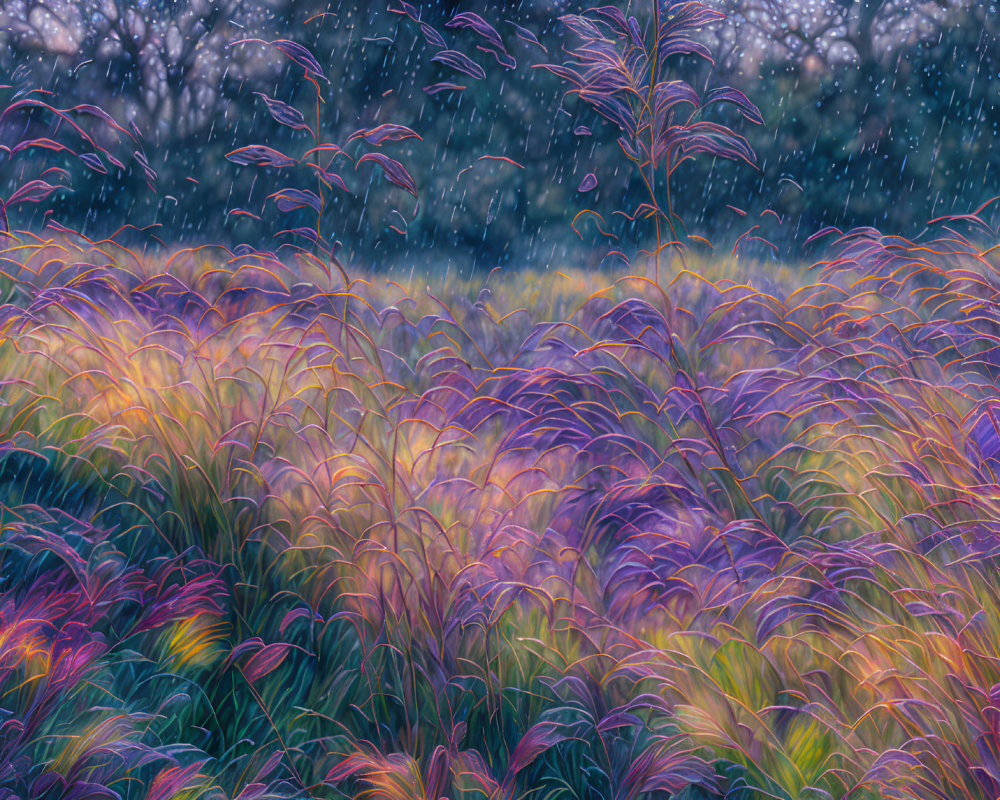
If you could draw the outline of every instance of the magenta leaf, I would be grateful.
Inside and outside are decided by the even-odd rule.
[[[254,654],[243,668],[243,675],[252,683],[270,673],[282,663],[292,645],[285,643],[272,643],[265,646]]]
[[[259,220],[262,218],[258,215],[245,209],[239,208],[235,208],[228,211],[227,214],[233,216],[247,216]]]
[[[596,175],[593,173],[588,173],[583,179],[578,188],[578,192],[585,193],[590,191],[597,187],[598,183]]]
[[[668,740],[651,744],[632,761],[622,779],[623,793],[633,797],[645,794],[659,794],[674,796],[689,785],[700,784],[711,787],[715,779],[711,769],[702,759],[696,757],[678,742]]]
[[[314,77],[329,82],[323,72],[319,63],[308,49],[300,44],[289,40],[281,39],[269,41],[257,38],[248,38],[230,42],[229,47],[246,43],[258,43],[273,47],[300,66],[304,68],[308,77]]]
[[[386,180],[391,183],[404,189],[415,197],[417,195],[415,183],[410,175],[400,163],[380,153],[368,153],[361,157],[356,164],[359,165],[367,161],[373,161],[379,164],[383,169]]]
[[[742,91],[729,87],[719,87],[709,91],[705,100],[705,105],[716,102],[724,102],[736,105],[745,118],[756,124],[765,124],[759,109],[746,96]]]
[[[346,184],[339,174],[327,171],[317,164],[307,160],[304,164],[315,172],[318,177],[328,186],[335,186],[343,191],[348,191]]]
[[[26,202],[37,203],[43,201],[54,192],[61,189],[67,189],[68,187],[53,185],[44,181],[35,179],[29,182],[20,187],[14,194],[10,196],[6,202],[7,207]]]
[[[331,161],[340,155],[350,158],[341,148],[334,144],[324,143],[310,149],[303,154],[303,159],[308,158],[308,156],[318,153],[331,155]]]
[[[505,784],[512,780],[514,775],[532,763],[534,759],[553,746],[571,737],[560,724],[550,721],[544,721],[535,724],[525,732],[515,749],[508,763],[508,770]]]
[[[433,752],[425,781],[425,795],[429,797],[440,798],[446,795],[451,774],[449,754],[446,747],[438,745]]]
[[[434,47],[444,49],[448,46],[442,35],[433,27],[427,23],[418,20],[419,25],[424,36],[427,42]]]
[[[66,110],[97,117],[115,130],[130,138],[135,139],[132,133],[121,126],[116,121],[110,114],[103,109],[93,104],[80,104]]]
[[[368,143],[374,145],[380,145],[385,142],[394,142],[414,137],[420,139],[419,135],[411,129],[405,126],[391,123],[386,123],[371,129],[362,129],[351,134],[347,141],[352,141],[358,138],[362,138]]]
[[[450,28],[470,28],[500,50],[506,51],[503,41],[496,29],[481,17],[473,12],[461,12],[452,17],[445,25]]]
[[[419,23],[419,10],[412,4],[403,0],[397,0],[399,3],[399,8],[388,8],[389,12],[404,15]]]
[[[336,765],[329,771],[324,779],[325,783],[338,783],[365,769],[370,767],[371,763],[370,759],[359,753],[356,753],[349,756]]]
[[[285,614],[279,626],[279,633],[283,635],[288,626],[297,619],[304,617],[311,618],[313,615],[310,609],[301,606],[290,610]],[[313,236],[315,239],[315,234],[313,231]]]
[[[597,725],[596,730],[600,732],[605,732],[619,728],[626,727],[641,727],[643,723],[641,719],[632,713],[621,711],[616,711],[603,717]]]
[[[319,177],[331,186],[335,186],[343,191],[348,191],[347,187],[343,179],[339,174],[326,171],[314,164],[309,164],[317,173]]]
[[[547,49],[542,45],[533,32],[507,19],[508,24],[512,25],[515,30],[515,34],[518,39],[528,44],[539,47],[541,49],[547,54]]]
[[[0,119],[6,117],[14,112],[27,108],[40,108],[57,116],[76,132],[82,139],[92,146],[97,147],[92,137],[68,115],[67,110],[59,109],[45,102],[31,98],[23,98],[7,106],[0,114]]]
[[[69,147],[61,143],[48,138],[37,138],[35,139],[27,139],[20,142],[13,146],[10,151],[11,155],[29,147],[38,147],[55,151],[62,151],[66,150],[73,152]]]
[[[432,96],[444,91],[462,91],[466,89],[466,86],[450,82],[441,82],[429,85],[423,88],[423,91]]]
[[[264,781],[271,775],[281,762],[282,755],[282,751],[278,750],[271,755],[257,773],[255,778],[255,782],[260,782]]]
[[[486,74],[484,69],[470,58],[464,54],[453,50],[445,50],[438,53],[430,59],[433,61],[437,61],[478,79],[484,79]]]
[[[516,60],[505,50],[500,50],[496,48],[477,45],[476,49],[491,55],[496,59],[497,63],[509,69],[516,69]]]
[[[326,79],[321,67],[318,62],[308,49],[297,43],[289,40],[279,39],[268,43],[280,51],[292,60],[304,68],[307,72],[311,72],[317,77]]]
[[[232,162],[241,165],[254,165],[269,166],[277,168],[293,167],[297,162],[280,152],[264,145],[250,145],[228,153],[225,157]]]
[[[299,236],[314,242],[318,242],[318,237],[315,230],[310,228],[301,227],[299,228],[289,229],[278,231],[275,235],[275,237],[284,235]]]
[[[47,771],[37,777],[32,783],[29,791],[32,798],[39,797],[43,795],[56,785],[60,784],[65,788],[65,781],[62,776],[55,772]]]
[[[53,174],[60,178],[62,178],[69,182],[71,177],[69,171],[60,167],[49,167],[42,172],[40,177],[44,178],[46,175]]]
[[[120,800],[120,795],[104,785],[91,781],[82,780],[80,781],[74,781],[68,789],[61,794],[61,800]]]
[[[267,789],[267,785],[263,783],[251,783],[246,785],[237,797],[236,800],[254,800],[264,794]]]
[[[311,130],[305,121],[303,114],[293,107],[283,102],[270,97],[262,92],[255,92],[253,93],[263,99],[272,117],[281,124],[294,129],[300,129]]]
[[[146,795],[146,800],[167,800],[180,793],[184,789],[193,788],[195,778],[200,778],[199,770],[206,762],[202,761],[193,763],[186,767],[175,766],[162,770],[153,780]]]
[[[205,611],[219,613],[221,609],[218,599],[223,589],[217,573],[211,570],[191,575],[174,560],[160,567],[151,577],[150,584],[145,588],[146,601],[143,614],[137,621],[133,633],[152,629],[176,620]]]
[[[283,212],[288,212],[307,207],[319,213],[322,206],[322,200],[317,194],[309,190],[290,188],[284,188],[269,196],[268,199],[274,199],[278,208]]]
[[[246,640],[233,648],[228,659],[230,662],[234,660],[243,653],[249,650],[256,650],[264,646],[263,640],[259,637],[253,637]]]
[[[598,14],[608,19],[613,25],[615,32],[621,35],[628,35],[629,31],[628,25],[624,13],[618,8],[614,6],[603,6],[588,10],[587,13]]]
[[[108,174],[108,170],[104,165],[99,156],[95,153],[80,153],[77,157],[93,170],[102,174]]]

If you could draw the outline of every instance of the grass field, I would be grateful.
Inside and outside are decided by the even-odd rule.
[[[1000,524],[996,255],[949,231],[920,245],[862,230],[832,243],[823,262],[801,270],[704,251],[664,264],[662,279],[605,272],[496,272],[485,281],[348,279],[316,259],[209,247],[147,257],[107,239],[11,237],[2,258],[0,454],[0,782],[13,797],[54,798],[521,798],[982,798],[1000,793]]]

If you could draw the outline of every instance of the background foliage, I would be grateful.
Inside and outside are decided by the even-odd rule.
[[[394,198],[381,196],[380,187],[359,182],[338,199],[336,235],[360,264],[386,266],[434,250],[425,262],[547,264],[570,243],[554,244],[577,212],[588,206],[604,214],[641,203],[644,190],[615,151],[616,130],[537,65],[555,60],[568,43],[557,17],[575,9],[559,2],[498,3],[479,11],[500,34],[509,62],[475,49],[482,41],[472,29],[443,26],[462,7],[454,2],[429,4],[417,14],[460,51],[473,53],[486,75],[481,80],[430,60],[438,48],[411,17],[392,11],[394,3],[334,4],[309,0],[184,0],[174,3],[105,1],[13,0],[0,9],[0,60],[16,88],[45,87],[63,102],[91,102],[141,130],[147,158],[159,176],[156,193],[145,190],[142,169],[118,176],[117,192],[84,185],[85,204],[62,198],[56,217],[71,228],[107,235],[124,214],[136,225],[166,224],[173,238],[259,243],[259,229],[226,213],[237,207],[260,211],[266,193],[253,192],[253,175],[234,169],[223,158],[254,130],[280,146],[303,138],[276,123],[254,91],[295,102],[306,89],[278,52],[228,44],[240,38],[293,39],[316,52],[331,85],[319,120],[327,140],[342,143],[354,130],[388,120],[410,126],[424,138],[405,143],[406,162],[425,198],[404,239],[392,231]],[[990,4],[950,0],[917,3],[892,0],[823,0],[801,6],[764,0],[715,0],[726,20],[703,27],[701,36],[714,55],[711,84],[736,86],[757,102],[767,124],[744,128],[761,170],[709,160],[682,166],[674,181],[680,212],[691,232],[732,241],[749,226],[733,207],[754,217],[772,207],[784,223],[768,234],[774,243],[800,243],[823,225],[873,225],[911,236],[940,214],[967,212],[999,193],[994,139],[998,121],[997,11]],[[685,63],[683,69],[700,90],[709,77],[705,64]],[[523,170],[475,160],[485,154],[504,155],[524,166]],[[422,89],[444,80],[468,87],[429,95]],[[598,179],[596,190],[582,195],[576,190],[589,172]],[[739,115],[719,109],[708,117],[731,124]],[[517,25],[538,39],[540,47],[519,34]],[[618,224],[627,241],[636,236]]]

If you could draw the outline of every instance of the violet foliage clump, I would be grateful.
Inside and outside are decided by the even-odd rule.
[[[647,190],[648,199],[627,216],[654,219],[656,234],[656,265],[659,272],[660,252],[667,246],[662,237],[664,223],[675,242],[678,238],[675,224],[678,220],[671,197],[671,178],[681,163],[700,154],[753,163],[755,156],[747,140],[725,125],[702,118],[707,107],[716,103],[733,104],[747,120],[757,124],[764,123],[758,108],[741,92],[729,87],[716,87],[701,95],[689,82],[672,76],[671,64],[679,56],[695,56],[711,61],[709,49],[695,37],[698,29],[724,16],[701,1],[652,0],[650,17],[642,22],[613,5],[592,8],[582,14],[565,14],[559,20],[581,43],[567,51],[567,60],[561,64],[544,64],[545,68],[572,86],[569,90],[619,129],[618,145]],[[586,178],[579,191],[593,188]]]

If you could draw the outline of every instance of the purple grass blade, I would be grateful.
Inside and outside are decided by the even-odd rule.
[[[445,91],[456,91],[460,92],[466,89],[466,86],[450,82],[440,82],[423,87],[423,91],[432,96]]]
[[[443,36],[432,26],[427,23],[417,20],[426,41],[433,47],[440,49],[447,49],[447,43]]]
[[[432,57],[431,60],[440,62],[460,72],[462,72],[480,80],[485,78],[486,74],[484,69],[470,58],[464,54],[460,52],[452,50],[444,50]]]
[[[279,210],[286,213],[302,208],[310,208],[319,213],[322,207],[322,200],[316,193],[309,190],[290,188],[284,188],[267,197],[274,200]]]
[[[414,137],[420,139],[419,135],[411,129],[402,125],[390,123],[385,123],[371,129],[363,129],[356,131],[349,136],[347,142],[362,138],[368,143],[376,146],[388,142],[395,142]]]
[[[254,94],[262,99],[265,103],[269,112],[274,119],[281,124],[294,129],[312,130],[306,123],[303,114],[293,107],[283,102],[270,97],[262,92],[254,92]]]
[[[506,52],[503,41],[496,29],[480,16],[472,12],[462,12],[455,15],[446,23],[446,27],[453,28],[467,28],[471,29],[497,48]]]
[[[6,206],[11,206],[26,202],[31,203],[37,203],[42,201],[49,197],[52,193],[61,189],[66,189],[69,187],[53,185],[44,181],[35,179],[29,182],[20,187],[10,196],[6,202]]]
[[[380,153],[367,153],[356,162],[358,166],[367,161],[372,161],[379,164],[382,168],[387,181],[404,189],[416,198],[417,192],[415,183],[402,164]]]

